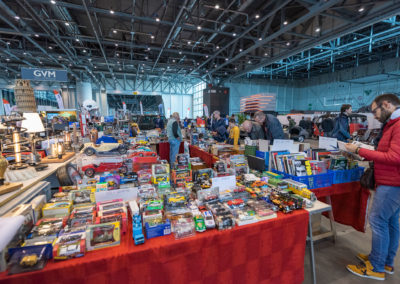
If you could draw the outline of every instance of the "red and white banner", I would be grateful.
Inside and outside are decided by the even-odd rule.
[[[123,111],[125,115],[127,109],[126,104],[127,103],[123,102]]]
[[[10,103],[5,99],[3,99],[3,103],[4,109],[6,115],[10,115],[11,114],[11,110]]]
[[[204,114],[207,118],[209,116],[209,112],[208,107],[206,104],[203,104]]]
[[[64,109],[64,106],[61,94],[56,90],[53,90],[53,92],[56,98],[58,105],[59,109]]]

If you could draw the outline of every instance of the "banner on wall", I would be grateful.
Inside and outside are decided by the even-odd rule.
[[[3,99],[3,103],[4,109],[6,115],[10,115],[11,114],[11,110],[10,103],[5,99]]]
[[[143,108],[142,101],[140,101],[140,111],[141,115],[145,115],[143,113]]]
[[[47,81],[52,81],[67,82],[68,80],[67,71],[65,70],[46,69],[30,68],[26,68],[22,67],[21,70],[21,78],[24,79],[34,80]]]
[[[127,109],[126,104],[127,103],[123,102],[123,111],[125,115]]]
[[[56,98],[58,105],[59,109],[64,109],[64,106],[61,94],[56,90],[53,90],[53,92]]]

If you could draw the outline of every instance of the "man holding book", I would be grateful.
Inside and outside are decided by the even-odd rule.
[[[376,119],[382,123],[381,131],[379,136],[376,150],[371,150],[360,147],[354,144],[345,144],[348,151],[356,153],[367,160],[374,162],[374,172],[376,187],[376,192],[370,214],[369,220],[372,232],[372,248],[369,255],[359,254],[357,257],[364,263],[361,265],[348,265],[347,268],[350,272],[359,276],[379,280],[385,280],[385,274],[394,274],[393,268],[394,260],[399,244],[400,186],[400,98],[394,94],[384,94],[375,98],[371,105],[371,109]]]

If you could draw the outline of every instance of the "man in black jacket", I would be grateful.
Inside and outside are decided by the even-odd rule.
[[[265,136],[262,127],[256,122],[254,122],[247,120],[243,122],[242,126],[243,130],[247,133],[251,140],[265,139]]]

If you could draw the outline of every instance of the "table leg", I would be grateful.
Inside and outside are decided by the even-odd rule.
[[[308,228],[308,237],[310,252],[311,271],[312,275],[312,283],[315,284],[316,284],[316,280],[315,263],[314,249],[313,238],[313,234],[312,230],[311,217],[312,216],[310,213],[309,217]]]
[[[334,218],[333,213],[332,205],[331,201],[331,197],[329,196],[326,197],[327,205],[328,203],[331,207],[331,209],[332,210],[328,211],[328,215],[330,220],[331,230],[333,234],[333,241],[335,244],[336,240],[336,227]]]

